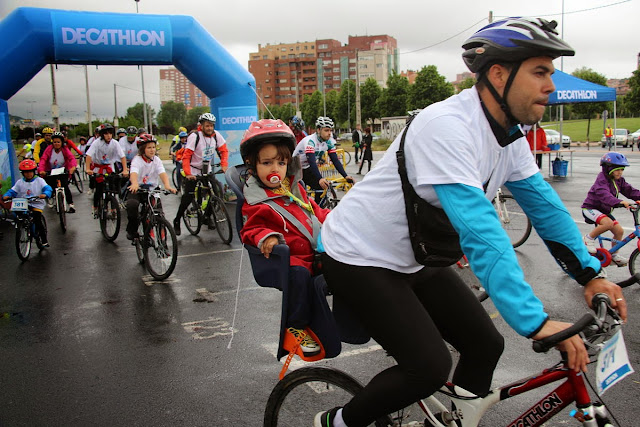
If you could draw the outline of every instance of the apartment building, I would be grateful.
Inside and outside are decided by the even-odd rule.
[[[187,110],[200,106],[209,106],[210,102],[209,98],[199,89],[192,83],[178,70],[174,67],[160,70],[160,98],[162,106],[168,101],[180,102],[185,104]]]
[[[349,42],[345,45],[335,39],[324,39],[311,42],[304,42],[258,45],[258,52],[250,53],[249,62],[249,70],[255,78],[258,95],[268,105],[282,105],[288,103],[298,105],[302,102],[304,95],[310,95],[317,90],[327,92],[331,90],[339,90],[343,82],[348,79],[363,83],[369,77],[374,77],[383,88],[390,73],[398,70],[398,52],[396,39],[387,35],[377,36],[349,36]]]

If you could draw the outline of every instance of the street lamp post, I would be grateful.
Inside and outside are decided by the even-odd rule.
[[[35,127],[35,121],[33,115],[33,104],[37,102],[35,101],[28,101],[26,102],[30,104],[30,113],[31,123],[33,131],[33,137],[35,141],[35,136],[36,132]]]

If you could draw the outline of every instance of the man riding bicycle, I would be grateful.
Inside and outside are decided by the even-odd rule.
[[[196,176],[205,176],[212,172],[212,160],[216,151],[218,152],[222,171],[226,171],[228,164],[228,152],[225,140],[220,133],[215,130],[216,117],[211,113],[204,113],[199,118],[200,130],[192,133],[188,136],[182,160],[183,175],[187,178],[183,182],[184,189],[180,205],[173,223],[175,232],[178,237],[181,234],[180,221],[185,211],[193,199],[196,182]],[[213,189],[216,183],[210,180],[210,184]]]
[[[318,204],[322,196],[318,190],[323,190],[329,187],[329,181],[325,178],[323,178],[317,164],[317,159],[326,152],[329,158],[336,169],[348,182],[353,182],[353,178],[346,173],[342,164],[339,160],[336,153],[336,143],[332,135],[334,124],[331,118],[322,116],[317,118],[316,123],[316,132],[302,139],[298,144],[294,152],[294,156],[299,156],[303,172],[303,179],[306,185],[317,191],[315,195],[315,200]]]
[[[40,160],[40,157],[44,151],[51,143],[51,138],[53,133],[53,129],[49,127],[46,127],[42,129],[43,138],[37,140],[33,149],[33,158],[37,164]]]
[[[132,160],[138,152],[138,148],[137,143],[138,139],[137,134],[137,128],[134,126],[128,126],[125,131],[125,135],[119,138],[118,139],[118,143],[122,149],[125,155],[127,162],[128,167]]]
[[[453,383],[477,395],[486,395],[505,342],[485,310],[451,266],[463,252],[505,321],[522,336],[539,340],[567,328],[569,324],[551,320],[524,277],[515,253],[490,201],[499,187],[505,184],[523,209],[562,268],[582,285],[589,305],[594,293],[607,293],[624,319],[627,305],[618,286],[606,280],[599,261],[589,255],[573,219],[558,196],[541,175],[519,124],[533,124],[541,119],[550,95],[555,89],[551,76],[554,71],[553,58],[575,54],[572,48],[557,36],[556,23],[538,19],[508,18],[486,26],[463,43],[463,59],[479,82],[473,87],[421,111],[398,136],[379,163],[328,216],[321,231],[324,276],[334,296],[348,306],[372,336],[398,364],[378,374],[342,408],[329,408],[315,417],[314,426],[362,426],[436,392],[449,378],[453,361],[445,340],[457,349],[461,356],[453,374]],[[567,353],[569,369],[585,371],[589,358],[581,338],[575,336],[561,342],[558,348]],[[408,230],[418,223],[421,240]],[[414,205],[425,212],[421,217],[414,214]]]
[[[61,132],[55,132],[52,136],[52,145],[48,146],[43,153],[38,168],[39,175],[44,178],[48,185],[55,189],[59,180],[64,190],[66,199],[69,206],[69,213],[74,213],[75,209],[71,192],[69,186],[69,178],[75,172],[77,165],[76,159],[67,146],[67,140]],[[52,169],[64,167],[67,173],[53,176],[49,175]]]

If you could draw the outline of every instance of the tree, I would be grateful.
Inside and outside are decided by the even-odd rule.
[[[158,124],[163,134],[175,133],[178,128],[184,124],[186,116],[186,108],[184,104],[172,101],[168,101],[162,106],[157,118]]]
[[[445,99],[453,95],[454,91],[451,83],[447,82],[444,76],[439,74],[435,65],[430,65],[422,68],[417,74],[414,84],[410,86],[408,104],[410,110],[425,108],[434,103]]]
[[[305,123],[307,127],[314,127],[316,119],[323,114],[323,104],[321,91],[317,90],[311,95],[305,95],[303,101],[300,107],[301,109],[302,118]]]
[[[338,97],[335,112],[335,120],[345,128],[349,128],[353,127],[355,120],[355,104],[356,97],[355,94],[355,82],[351,80],[343,80]]]
[[[326,115],[336,121],[336,113],[338,109],[338,98],[339,96],[337,90],[331,90],[325,94]],[[324,114],[324,107],[322,116]]]
[[[373,77],[368,77],[360,89],[361,117],[364,122],[370,121],[372,122],[376,118],[381,117],[379,108],[378,107],[378,100],[382,93],[382,89]]]
[[[460,84],[457,85],[458,92],[461,92],[462,90],[470,88],[474,86],[477,80],[473,77],[467,77],[467,78],[463,80]]]
[[[633,115],[640,114],[640,69],[636,69],[632,74],[628,82],[630,90],[625,97],[624,102],[625,108],[628,114]]]
[[[578,118],[588,118],[586,141],[589,142],[590,124],[591,119],[595,117],[596,114],[601,112],[606,109],[610,109],[609,103],[603,102],[596,103],[579,103],[573,104],[572,113]],[[603,75],[596,72],[590,68],[583,67],[574,71],[572,75],[581,79],[605,86],[607,82],[607,78]]]
[[[403,116],[407,115],[408,109],[409,83],[408,79],[394,72],[389,77],[387,81],[387,88],[383,89],[382,93],[380,97],[378,106],[381,116],[387,117],[396,116]]]
[[[136,120],[142,126],[144,125],[144,121],[143,104],[141,103],[136,103],[135,105],[127,109],[127,114],[125,117],[125,121],[130,121],[132,119]],[[154,115],[155,117],[155,110],[147,103],[147,114],[150,124],[153,120]],[[104,123],[103,121],[99,123]]]
[[[185,119],[185,125],[184,125],[187,129],[191,129],[197,126],[199,116],[207,112],[210,112],[210,108],[207,106],[199,106],[187,111]]]

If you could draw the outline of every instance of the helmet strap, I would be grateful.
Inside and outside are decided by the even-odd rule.
[[[516,125],[520,124],[520,122],[512,113],[507,101],[507,96],[517,73],[521,65],[521,61],[513,64],[513,67],[510,73],[504,88],[502,97],[488,79],[486,71],[481,74],[480,79],[484,79],[486,86],[506,116],[507,122],[507,129],[509,129]]]

